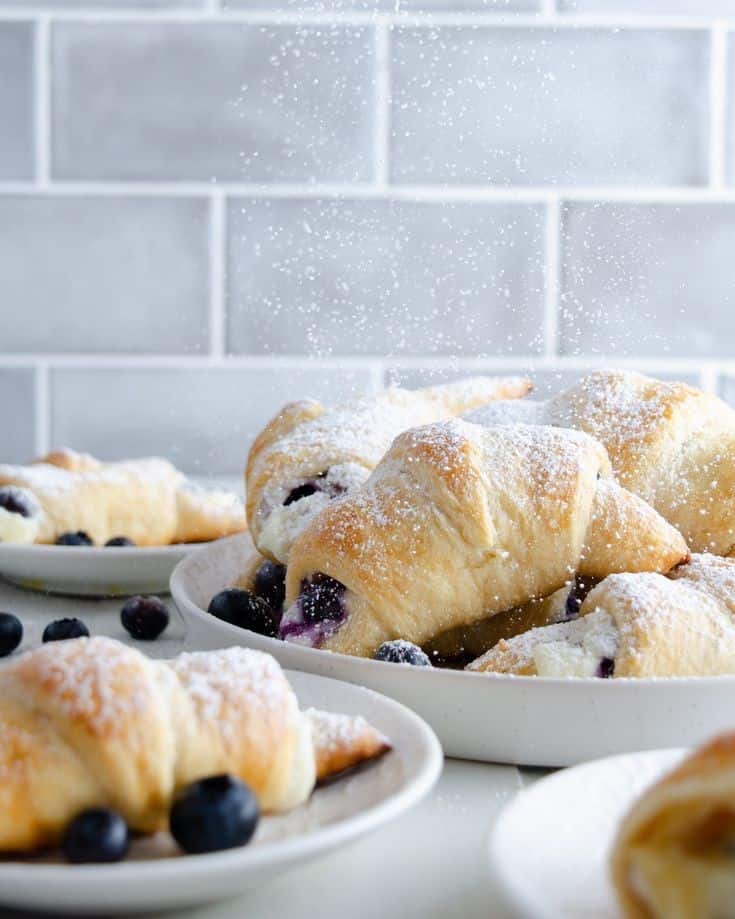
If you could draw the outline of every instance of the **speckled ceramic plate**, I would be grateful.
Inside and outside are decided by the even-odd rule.
[[[537,766],[567,766],[609,755],[633,751],[696,745],[715,733],[732,728],[735,699],[735,676],[653,679],[550,679],[411,667],[343,655],[268,638],[218,620],[205,612],[212,596],[235,581],[247,567],[254,551],[249,535],[243,534],[220,541],[193,554],[178,565],[171,579],[171,590],[187,629],[186,645],[193,649],[209,649],[239,644],[272,653],[284,667],[315,673],[370,687],[407,705],[423,717],[435,730],[447,755],[492,762]]]
[[[608,871],[608,856],[617,829],[625,813],[642,791],[675,765],[684,756],[685,750],[667,750],[610,757],[560,772],[539,781],[515,797],[500,814],[491,834],[489,848],[490,866],[495,883],[512,909],[525,919],[620,919]]]
[[[53,857],[30,861],[0,861],[0,906],[80,914],[113,914],[179,908],[231,897],[244,890],[260,886],[293,867],[331,851],[384,824],[420,801],[431,789],[441,772],[442,754],[438,741],[427,725],[408,709],[378,694],[308,674],[287,673],[303,708],[311,706],[330,711],[364,716],[390,739],[394,748],[379,761],[317,790],[306,804],[284,815],[262,819],[253,841],[247,847],[191,857],[180,853],[167,833],[134,843],[126,860],[113,865],[68,865]]]
[[[170,576],[177,564],[201,545],[193,544],[143,548],[139,547],[80,547],[45,545],[19,545],[0,542],[0,574],[11,583],[23,588],[76,596],[124,596],[139,593],[167,593]]]

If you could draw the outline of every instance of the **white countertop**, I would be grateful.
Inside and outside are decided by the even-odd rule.
[[[507,919],[508,915],[491,887],[486,860],[486,841],[492,821],[501,806],[535,774],[513,768],[448,759],[439,782],[429,798],[406,815],[338,853],[288,873],[280,880],[233,900],[175,913],[188,919],[303,919],[366,919],[396,916],[408,919],[443,919],[454,914],[470,919]],[[12,612],[22,619],[25,631],[23,649],[37,645],[46,622],[65,616],[76,616],[84,620],[92,634],[105,634],[124,640],[128,637],[120,625],[119,611],[123,601],[73,600],[20,591],[0,581],[0,610]],[[153,643],[136,643],[136,647],[156,657],[174,656],[181,648],[185,631],[172,599],[166,598],[173,617],[165,636]],[[0,910],[0,919],[19,916],[18,910]]]

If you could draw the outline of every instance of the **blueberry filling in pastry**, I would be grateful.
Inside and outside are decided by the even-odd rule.
[[[22,544],[32,544],[35,540],[40,526],[41,510],[40,506],[34,495],[27,489],[15,486],[10,485],[0,487],[0,542],[6,542]]]
[[[284,613],[280,626],[279,634],[282,639],[317,646],[327,637],[339,628],[347,618],[346,593],[345,585],[323,573],[317,572],[307,579],[302,580],[298,600]]]
[[[17,514],[25,518],[31,517],[34,510],[31,497],[28,493],[19,488],[11,486],[0,487],[0,508],[11,514]]]
[[[290,546],[309,521],[333,500],[359,488],[369,475],[369,470],[354,463],[333,464],[325,470],[306,478],[290,482],[281,490],[264,498],[260,506],[259,515],[261,523],[259,547],[283,563],[287,560]]]
[[[330,470],[326,470],[315,477],[291,489],[283,502],[285,507],[317,493],[324,493],[330,500],[347,492],[347,485],[343,482],[330,476]]]

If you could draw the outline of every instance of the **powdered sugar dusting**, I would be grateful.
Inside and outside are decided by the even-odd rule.
[[[84,723],[90,732],[97,735],[109,735],[117,730],[124,731],[124,720],[134,714],[145,710],[156,690],[154,665],[136,651],[111,639],[96,637],[49,643],[25,655],[5,671],[8,675],[15,674],[30,688],[37,686],[43,691],[47,702],[61,710],[67,717]]]
[[[289,685],[278,663],[270,655],[251,649],[234,647],[223,650],[182,654],[169,664],[192,699],[202,721],[219,721],[224,736],[236,727],[227,716],[228,711],[247,710],[251,717],[258,719],[259,714],[279,712],[290,697],[294,708],[296,703]]]
[[[310,707],[304,713],[310,720],[314,744],[317,754],[330,754],[354,747],[369,735],[378,743],[388,746],[389,742],[383,735],[370,725],[364,717],[325,712]]]

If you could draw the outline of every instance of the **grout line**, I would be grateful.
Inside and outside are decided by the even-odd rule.
[[[374,170],[376,186],[380,189],[385,189],[390,181],[391,98],[391,30],[388,25],[380,24],[375,29],[375,58],[374,62],[375,84],[374,93],[375,99]]]
[[[42,456],[49,452],[50,426],[49,368],[47,363],[41,362],[36,366],[35,375],[35,452],[37,456]]]
[[[603,202],[684,204],[688,203],[735,202],[735,187],[713,188],[709,186],[618,186],[494,186],[472,185],[380,185],[373,183],[343,184],[217,182],[194,181],[190,182],[62,182],[54,181],[43,192],[50,196],[110,197],[124,196],[159,197],[210,197],[214,187],[220,194],[235,197],[291,199],[295,198],[365,199],[420,201],[481,201],[510,203],[517,202],[545,203],[551,194],[564,200]],[[33,182],[13,181],[0,182],[0,195],[28,195],[39,189]]]
[[[711,34],[710,50],[710,186],[719,191],[725,184],[727,101],[727,33],[721,25],[716,25]]]
[[[225,297],[226,259],[225,255],[226,239],[226,212],[224,196],[215,193],[210,201],[209,252],[210,290],[209,309],[209,354],[215,358],[225,355],[226,345]]]
[[[45,15],[36,22],[34,55],[35,59],[34,97],[35,101],[35,188],[45,188],[49,185],[51,146],[50,107],[50,55],[49,22]]]
[[[335,355],[324,359],[303,355],[268,355],[248,354],[217,357],[210,355],[103,354],[4,354],[0,354],[0,368],[33,366],[37,369],[84,369],[88,370],[153,369],[193,369],[223,371],[249,369],[306,369],[318,367],[360,369],[375,371],[379,366],[384,371],[390,366],[400,366],[409,369],[441,369],[450,365],[462,370],[577,370],[603,366],[676,373],[722,373],[735,374],[735,360],[708,360],[702,357],[665,358],[642,355],[627,357],[616,355],[598,355],[552,356],[535,353],[489,356],[417,355]]]
[[[544,245],[545,257],[544,337],[543,343],[545,355],[550,358],[558,355],[559,333],[559,293],[560,271],[561,211],[558,197],[553,197],[547,202]]]
[[[728,17],[678,14],[562,13],[553,10],[549,0],[544,0],[544,19],[537,13],[514,13],[506,10],[486,11],[430,11],[419,13],[396,10],[383,12],[368,11],[247,9],[241,10],[218,7],[215,0],[211,0],[201,9],[150,10],[144,7],[121,9],[58,9],[52,5],[40,3],[32,9],[0,6],[0,21],[27,20],[33,16],[52,16],[59,21],[107,23],[132,22],[144,24],[155,23],[212,23],[217,22],[250,24],[310,26],[372,26],[378,23],[431,28],[438,26],[509,28],[524,27],[549,28],[674,29],[710,30],[714,21],[735,24],[735,12]]]

